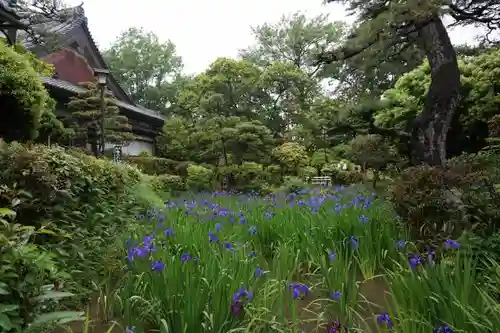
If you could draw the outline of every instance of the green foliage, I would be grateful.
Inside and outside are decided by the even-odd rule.
[[[165,183],[161,180],[159,176],[142,175],[139,182],[135,184],[131,185],[130,192],[134,194],[130,199],[130,205],[138,207],[161,207],[164,205],[164,201],[170,196],[171,189],[165,188]]]
[[[113,42],[108,50],[104,52],[104,56],[108,63],[114,76],[135,103],[150,109],[166,112],[168,104],[175,100],[175,90],[182,67],[182,59],[176,53],[176,47],[171,41],[161,42],[158,36],[141,28],[130,28],[124,32]]]
[[[357,101],[367,99],[377,99],[383,91],[393,86],[394,82],[403,74],[421,64],[425,53],[422,48],[422,44],[418,45],[413,38],[406,38],[417,30],[420,23],[425,22],[435,15],[439,15],[441,9],[440,5],[445,6],[444,2],[438,1],[427,1],[417,4],[410,1],[398,4],[388,3],[379,3],[368,0],[328,0],[324,2],[341,4],[347,7],[348,11],[357,18],[352,30],[342,46],[321,51],[324,57],[338,62],[343,65],[338,77],[340,84],[337,92],[342,99]]]
[[[265,168],[265,172],[267,173],[269,183],[273,185],[277,185],[281,184],[282,180],[282,170],[281,166],[272,164],[273,165],[270,165]]]
[[[171,117],[166,119],[163,126],[162,131],[157,138],[157,144],[159,152],[161,156],[170,158],[176,160],[189,160],[191,156],[188,148],[189,144],[189,138],[193,130],[191,124],[185,119],[181,117]]]
[[[47,312],[53,304],[64,298],[75,296],[71,293],[59,291],[55,284],[59,281],[69,279],[69,274],[62,271],[54,253],[32,242],[34,237],[38,235],[51,235],[55,233],[45,228],[37,229],[19,224],[14,222],[16,214],[12,209],[0,208],[0,332],[34,332],[42,326],[48,324],[61,324],[71,321],[83,320],[82,313],[69,311],[53,312]],[[17,197],[13,203],[15,207],[20,202]]]
[[[315,169],[320,170],[327,164],[333,161],[332,155],[331,155],[330,151],[329,151],[325,149],[317,149],[319,150],[313,152],[310,163],[312,167],[317,168]]]
[[[200,165],[190,164],[187,168],[187,177],[186,182],[189,189],[195,191],[212,190],[213,171],[207,168]]]
[[[2,117],[3,120],[0,125],[0,137],[7,141],[23,141],[36,139],[39,131],[46,118],[51,118],[55,104],[44,87],[39,75],[50,76],[52,69],[48,66],[44,66],[41,62],[34,60],[34,56],[18,47],[14,48],[5,45],[3,41],[0,41],[0,108],[3,112]],[[16,49],[20,51],[16,53]]]
[[[38,236],[35,240],[58,256],[57,261],[67,272],[71,272],[71,280],[65,281],[70,289],[81,293],[84,298],[92,287],[92,279],[101,276],[114,276],[119,268],[115,263],[120,254],[113,250],[116,235],[125,230],[134,221],[134,214],[149,205],[151,200],[140,197],[146,192],[150,199],[154,191],[150,190],[145,182],[146,191],[138,191],[135,185],[141,182],[142,175],[139,170],[125,164],[117,164],[104,159],[97,159],[75,150],[67,150],[57,147],[49,148],[37,145],[28,148],[19,144],[2,144],[0,150],[0,184],[4,185],[0,191],[0,206],[8,206],[14,198],[21,198],[17,206],[17,222],[24,226],[32,226],[36,229],[45,228],[53,230],[56,234]],[[157,197],[156,202],[162,203],[161,199]],[[110,256],[102,254],[110,252]],[[103,260],[108,262],[103,266]]]
[[[304,178],[305,180],[309,179],[318,175],[318,170],[315,168],[311,166],[306,166],[302,168],[301,168],[299,172],[299,173],[303,179]]]
[[[305,147],[298,143],[294,142],[287,142],[273,149],[273,156],[280,162],[283,169],[287,174],[297,175],[301,167],[303,167],[309,164],[309,158],[306,151]]]
[[[114,195],[118,196],[123,195],[127,192],[127,186],[138,181],[139,171],[104,160],[97,160],[92,157],[76,151],[65,151],[60,147],[49,148],[39,145],[27,148],[19,144],[3,144],[0,148],[0,182],[12,188],[17,187],[28,191],[34,199],[18,205],[18,221],[24,225],[31,225],[37,221],[48,217],[54,210],[54,206],[60,206],[79,208],[83,205],[94,205],[100,203],[108,196]]]
[[[198,121],[194,124],[179,117],[174,117],[166,120],[162,133],[157,139],[160,152],[164,157],[181,160],[190,160],[201,163],[206,162],[217,164],[221,157],[229,162],[239,164],[246,160],[265,160],[269,158],[271,148],[274,141],[269,130],[258,120],[248,121],[239,117],[212,117],[205,120]],[[228,160],[231,155],[231,161]]]
[[[36,141],[45,143],[50,146],[52,142],[65,141],[69,139],[74,138],[75,134],[74,130],[70,128],[66,128],[61,120],[57,118],[55,114],[51,112],[44,112],[41,119],[41,125],[39,130],[39,134]]]
[[[330,176],[333,184],[338,185],[350,185],[359,183],[363,181],[363,174],[355,170],[350,166],[344,171],[339,163],[333,164],[328,164],[324,166],[321,170],[322,175],[326,176]]]
[[[158,182],[160,186],[159,187],[159,193],[165,192],[174,194],[178,194],[178,193],[186,190],[187,188],[183,178],[177,175],[163,174],[162,175],[156,176],[156,182]]]
[[[474,229],[477,234],[486,235],[498,228],[500,219],[500,211],[497,206],[498,196],[488,178],[487,165],[481,156],[471,156],[465,155],[449,161],[444,169],[425,165],[409,168],[403,171],[399,179],[390,186],[389,195],[397,212],[408,225],[415,239],[421,240],[422,244],[434,243],[447,239],[457,238],[465,231]]]
[[[500,115],[494,115],[488,122],[488,131],[489,135],[487,139],[486,138],[487,144],[486,148],[484,149],[491,150],[499,153],[500,149]]]
[[[284,179],[283,186],[284,187],[280,188],[288,193],[298,193],[302,190],[306,189],[309,185],[302,179],[298,177],[294,176],[285,176]]]
[[[498,69],[500,65],[500,50],[493,49],[476,56],[463,57],[459,63],[462,85],[460,102],[458,106],[458,114],[450,131],[448,143],[448,149],[452,155],[458,155],[462,152],[476,152],[485,146],[488,135],[488,124],[499,112],[498,91],[499,78]],[[409,128],[414,118],[423,110],[426,94],[431,81],[429,63],[425,62],[424,64],[399,79],[394,87],[384,92],[384,98],[388,103],[389,107],[382,108],[374,117],[376,126],[386,128],[393,128],[404,130]]]
[[[317,64],[315,55],[327,49],[334,47],[338,42],[342,40],[346,32],[347,28],[345,23],[341,21],[330,22],[328,15],[320,15],[309,19],[304,13],[298,12],[287,16],[283,15],[278,23],[272,24],[266,23],[252,28],[253,33],[257,40],[257,44],[241,51],[242,57],[256,63],[261,66],[265,66],[278,61],[289,63],[304,71],[310,76],[316,75],[321,77],[331,73],[335,69],[333,68],[326,70]]]
[[[98,138],[101,136],[101,102],[99,88],[96,83],[85,83],[81,85],[85,88],[85,92],[71,98],[68,107],[71,111],[71,117],[75,120],[74,129],[78,138],[94,146],[93,150],[99,142]],[[104,133],[105,143],[112,143],[124,145],[135,137],[131,131],[132,129],[127,117],[120,114],[119,108],[114,104],[112,98],[109,94],[104,99]]]
[[[366,135],[359,135],[350,141],[349,146],[349,150],[347,154],[348,158],[356,164],[361,165],[363,172],[370,168],[373,172],[373,187],[375,188],[378,180],[380,171],[384,170],[392,163],[396,163],[398,159],[396,151],[382,136],[373,134],[368,134]]]
[[[244,162],[240,165],[233,165],[219,169],[219,179],[228,176],[230,180],[230,185],[232,189],[238,190],[244,192],[248,192],[252,191],[259,192],[266,190],[268,186],[267,182],[270,176],[264,168],[263,165],[253,162]]]
[[[136,156],[141,157],[151,157],[150,153],[147,151],[142,151]]]
[[[379,135],[369,134],[367,135],[359,135],[350,141],[348,156],[350,160],[356,164],[360,165],[365,169],[369,168],[380,171],[387,167],[388,164],[396,160],[396,155],[394,151],[383,137]]]
[[[180,162],[164,158],[155,157],[133,156],[124,156],[124,161],[136,166],[144,173],[150,175],[174,174],[178,174],[178,167]]]

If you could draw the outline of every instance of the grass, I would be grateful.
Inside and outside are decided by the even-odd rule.
[[[414,268],[408,259],[418,256],[404,229],[386,203],[369,192],[364,193],[350,189],[331,189],[291,195],[261,198],[256,196],[232,196],[221,194],[192,196],[166,203],[166,208],[151,209],[139,217],[140,225],[128,239],[124,239],[124,277],[117,285],[104,292],[99,299],[106,300],[106,316],[118,319],[122,326],[135,333],[156,332],[168,333],[289,332],[343,332],[347,326],[350,332],[398,332],[405,333],[442,332],[493,332],[500,324],[500,308],[492,288],[498,289],[499,278],[482,279],[476,268],[476,263],[464,244],[459,248],[437,249],[439,255],[412,261]],[[494,262],[489,266],[500,272]]]

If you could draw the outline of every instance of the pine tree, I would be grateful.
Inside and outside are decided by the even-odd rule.
[[[93,152],[97,156],[99,151],[102,151],[99,143],[99,139],[101,135],[100,125],[101,119],[101,103],[99,91],[99,87],[94,83],[85,83],[81,85],[86,91],[70,99],[68,106],[74,119],[74,127],[77,138],[82,141],[91,145]],[[125,145],[135,137],[131,131],[131,126],[126,116],[120,114],[119,109],[113,102],[113,98],[109,92],[107,92],[104,99],[104,134],[105,142],[114,144]]]

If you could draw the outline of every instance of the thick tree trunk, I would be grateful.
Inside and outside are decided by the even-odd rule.
[[[438,17],[434,17],[427,25],[420,29],[418,34],[419,40],[431,67],[431,83],[423,112],[414,121],[412,135],[412,146],[416,163],[425,163],[438,166],[443,165],[446,159],[446,139],[452,118],[459,101],[460,75],[455,51],[442,20]]]

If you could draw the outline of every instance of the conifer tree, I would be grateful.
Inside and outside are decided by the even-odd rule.
[[[94,83],[85,83],[81,85],[86,91],[72,98],[68,104],[68,108],[71,110],[75,128],[76,137],[80,140],[91,145],[93,153],[97,156],[102,147],[99,146],[101,111],[101,103],[98,86]],[[106,143],[125,145],[135,138],[131,130],[131,126],[126,116],[120,114],[118,107],[113,102],[113,98],[108,92],[104,99],[104,137]]]

